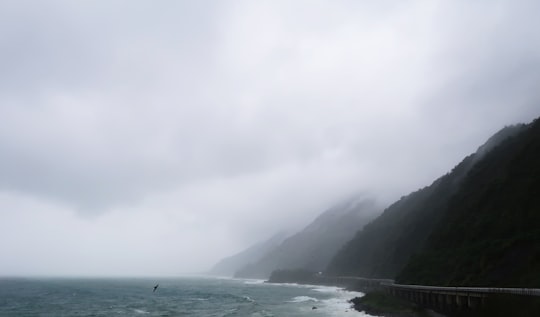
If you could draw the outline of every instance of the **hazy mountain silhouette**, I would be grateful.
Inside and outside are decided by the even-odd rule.
[[[244,250],[234,255],[225,258],[216,263],[208,273],[213,275],[226,276],[233,276],[235,272],[249,264],[257,261],[281,244],[287,236],[286,232],[283,231],[274,235],[268,240],[255,244]]]
[[[346,242],[351,239],[354,233],[375,217],[379,210],[376,202],[372,199],[363,197],[349,200],[326,211],[316,218],[313,222],[300,232],[288,238],[280,245],[257,261],[245,266],[236,273],[235,277],[260,278],[268,278],[273,270],[280,269],[295,269],[300,268],[315,271],[322,271],[339,248]]]

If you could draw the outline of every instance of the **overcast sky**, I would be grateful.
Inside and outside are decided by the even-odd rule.
[[[206,270],[216,261],[284,229],[300,228],[340,199],[359,193],[373,193],[383,205],[428,184],[446,172],[503,126],[531,120],[540,115],[540,1],[444,1],[299,1],[4,1],[0,4],[0,275],[172,275]]]

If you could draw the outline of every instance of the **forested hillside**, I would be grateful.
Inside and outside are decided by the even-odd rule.
[[[452,285],[526,287],[540,287],[540,120],[537,119],[516,136],[508,138],[488,153],[473,166],[462,183],[460,189],[448,203],[441,221],[437,225],[430,236],[424,250],[413,258],[398,277],[398,282],[419,284]]]
[[[461,187],[471,169],[503,141],[519,133],[525,129],[525,125],[519,125],[504,128],[492,137],[473,154],[467,157],[449,173],[434,181],[431,185],[403,197],[385,210],[383,214],[356,234],[354,238],[343,247],[333,259],[325,272],[331,275],[351,275],[376,278],[394,278],[408,263],[412,255],[421,251],[429,237],[442,218],[446,215],[452,197],[461,191]]]

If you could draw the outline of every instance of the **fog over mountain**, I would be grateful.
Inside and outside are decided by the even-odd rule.
[[[265,253],[240,267],[234,273],[234,277],[268,279],[274,270],[288,270],[301,269],[313,272],[320,272],[324,270],[337,252],[341,249],[344,244],[353,238],[356,232],[360,230],[378,215],[382,209],[373,198],[360,195],[341,202],[325,211],[318,216],[304,228]]]
[[[126,1],[9,0],[0,2],[0,255],[0,275],[170,275],[206,271],[221,258],[239,252],[281,230],[298,230],[324,210],[352,195],[365,191],[387,204],[442,175],[504,125],[529,122],[540,115],[540,24],[537,18],[540,2],[531,0],[515,1],[346,1]]]
[[[233,277],[237,271],[243,268],[247,265],[249,265],[258,261],[267,254],[272,251],[282,243],[287,238],[287,234],[284,232],[279,232],[267,240],[259,242],[238,253],[222,259],[212,267],[208,274],[223,277]]]

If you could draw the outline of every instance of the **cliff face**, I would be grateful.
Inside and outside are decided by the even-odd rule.
[[[420,284],[516,287],[540,287],[540,120],[537,119],[518,134],[505,140],[495,147],[473,166],[462,183],[459,190],[448,203],[441,221],[437,225],[430,236],[425,248],[411,260],[398,277],[399,282]]]
[[[352,275],[375,278],[394,278],[407,265],[412,255],[421,252],[433,231],[447,212],[449,203],[461,189],[470,170],[480,162],[496,148],[498,144],[524,130],[524,125],[504,128],[491,138],[473,154],[467,157],[449,173],[439,178],[429,186],[403,197],[385,210],[383,214],[356,234],[334,257],[327,268],[327,273],[334,275]]]
[[[322,271],[339,248],[347,241],[351,239],[355,232],[361,228],[372,219],[377,213],[378,208],[374,200],[361,198],[349,201],[328,210],[322,214],[303,230],[287,239],[281,244],[257,261],[239,270],[235,275],[236,277],[259,278],[268,278],[272,271],[279,269],[304,269],[312,271]]]

